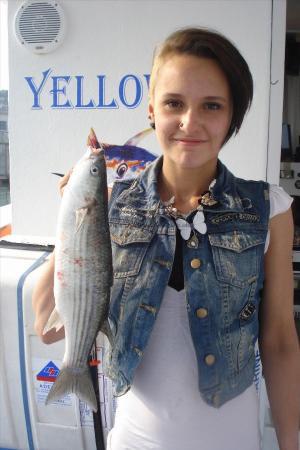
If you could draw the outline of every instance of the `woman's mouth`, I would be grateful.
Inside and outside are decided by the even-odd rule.
[[[207,142],[208,141],[203,139],[189,138],[175,138],[174,140],[179,143],[183,144],[184,145],[191,145],[191,146],[195,145],[199,145]]]

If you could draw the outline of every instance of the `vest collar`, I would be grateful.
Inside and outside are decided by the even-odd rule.
[[[213,198],[219,203],[211,207],[204,205],[204,210],[211,212],[219,212],[223,211],[240,212],[244,211],[244,208],[250,207],[244,199],[244,204],[237,191],[235,182],[236,178],[219,159],[217,165],[217,173],[216,182],[212,189]],[[158,192],[158,178],[163,162],[163,156],[161,156],[147,167],[140,177],[134,182],[132,187],[140,187],[145,193],[150,207],[157,207],[162,206],[161,203]]]

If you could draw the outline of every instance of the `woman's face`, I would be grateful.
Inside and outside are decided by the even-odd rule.
[[[232,115],[232,104],[229,86],[226,77],[221,69],[214,60],[187,55],[174,55],[163,64],[158,73],[153,97],[149,104],[149,112],[151,117],[155,122],[157,137],[164,155],[164,159],[182,168],[197,168],[214,167],[220,150],[230,126]]]

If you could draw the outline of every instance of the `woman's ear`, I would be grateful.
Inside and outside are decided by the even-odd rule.
[[[154,109],[151,101],[149,101],[148,108],[148,117],[150,121],[154,121]]]
[[[155,123],[154,114],[154,110],[153,106],[151,102],[149,102],[148,107],[148,118],[150,122],[149,124],[151,128],[153,128],[155,131]]]

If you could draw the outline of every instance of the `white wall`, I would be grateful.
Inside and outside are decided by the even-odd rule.
[[[7,0],[0,0],[0,90],[8,90],[8,53],[7,30]]]
[[[109,1],[97,0],[59,1],[65,12],[67,28],[66,36],[62,45],[52,53],[37,55],[29,52],[17,42],[13,29],[15,13],[23,2],[10,0],[8,5],[9,21],[9,58],[10,80],[9,103],[9,123],[11,166],[11,191],[13,210],[13,233],[20,234],[54,235],[59,198],[57,190],[57,179],[49,173],[53,171],[63,172],[70,168],[83,152],[89,128],[93,126],[100,139],[107,142],[121,144],[148,125],[147,112],[147,86],[142,74],[150,73],[153,47],[178,27],[193,25],[209,27],[224,33],[236,44],[248,62],[253,75],[255,93],[252,108],[239,135],[223,149],[222,158],[232,171],[239,176],[257,179],[266,178],[269,106],[272,0],[253,1],[241,0],[159,1]],[[66,75],[85,75],[85,101],[97,97],[97,75],[104,74],[107,78],[106,99],[118,98],[119,81],[124,75],[132,73],[141,78],[143,85],[143,99],[138,107],[129,109],[120,104],[119,109],[71,109],[65,110],[51,108],[51,78],[47,80],[40,97],[42,109],[32,110],[33,95],[24,77],[34,77],[38,85],[42,79],[42,73],[52,67],[51,76]],[[75,103],[76,97],[75,79],[72,78],[66,88],[68,99]],[[154,138],[148,138],[141,144],[154,152],[159,152]],[[61,96],[61,102],[66,101],[66,97]]]

